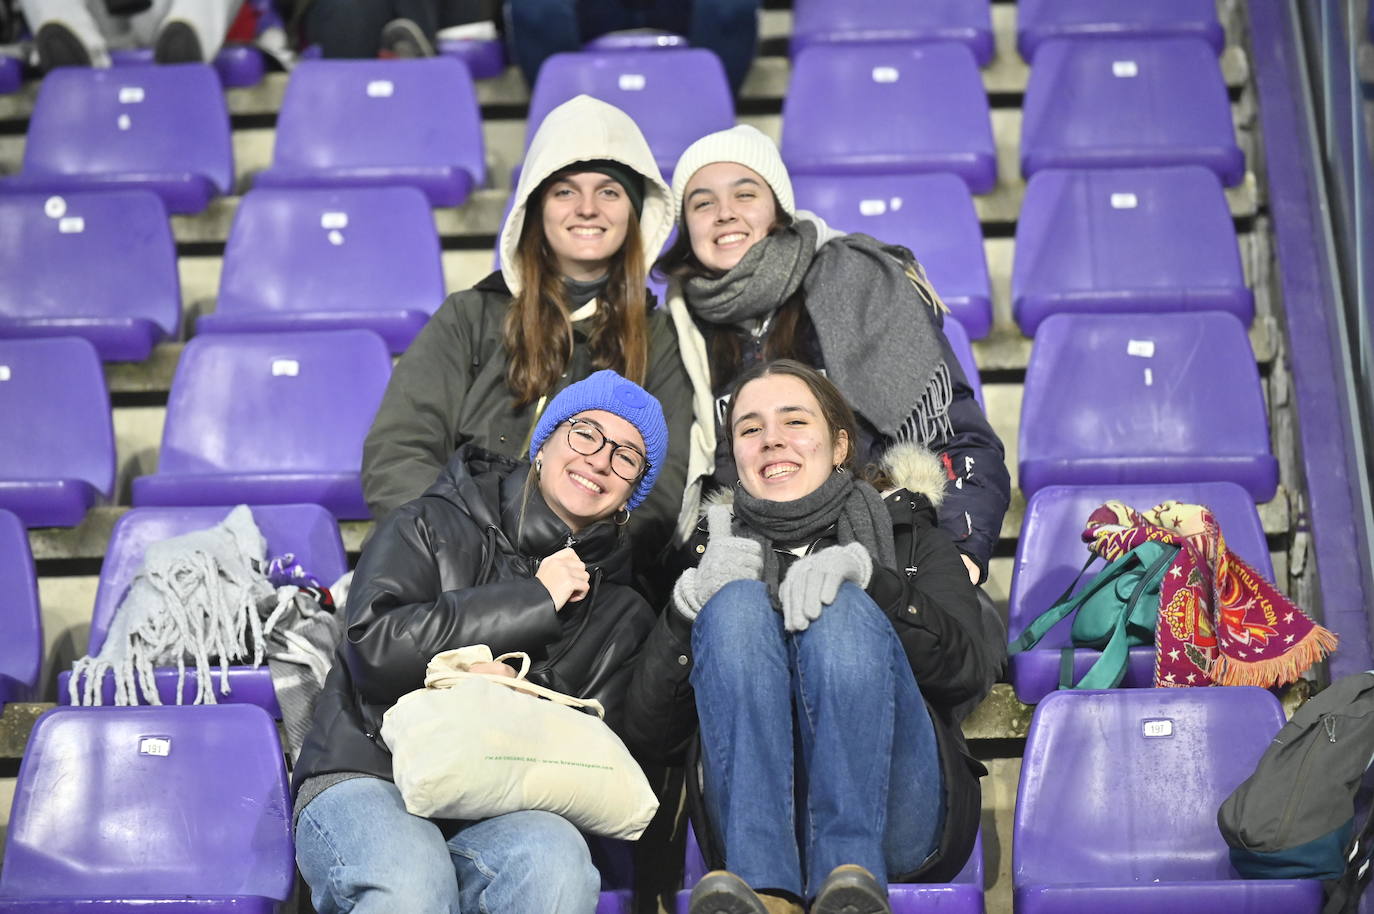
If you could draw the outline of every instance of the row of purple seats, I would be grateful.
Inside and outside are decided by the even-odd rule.
[[[365,328],[381,333],[393,352],[402,352],[445,296],[440,243],[427,199],[413,187],[326,189],[258,189],[243,196],[225,250],[217,308],[198,322],[199,332],[266,332],[283,329]],[[0,195],[0,337],[80,335],[94,343],[103,360],[146,360],[156,343],[179,336],[181,305],[175,244],[161,199],[148,190]]]
[[[858,45],[816,43],[797,54],[784,107],[782,153],[792,174],[872,174],[946,171],[962,176],[974,193],[989,193],[997,183],[997,165],[987,96],[972,52],[959,43],[874,43]],[[1199,164],[1213,169],[1226,185],[1237,184],[1244,175],[1244,158],[1236,142],[1227,92],[1213,49],[1200,39],[1168,37],[1090,41],[1061,39],[1045,42],[1032,68],[1025,95],[1021,140],[1021,171],[1028,178],[1046,168],[1103,168]]]
[[[486,179],[484,149],[476,97],[466,66],[450,56],[420,60],[354,61],[304,61],[289,79],[278,123],[273,165],[256,179],[262,186],[347,187],[405,184],[422,189],[433,205],[460,205]],[[66,193],[81,189],[140,187],[158,192],[172,213],[199,213],[213,197],[234,192],[234,170],[228,113],[219,80],[206,64],[127,66],[105,70],[62,68],[48,75],[41,85],[28,130],[22,172],[0,183],[3,192]]]
[[[288,778],[275,723],[260,707],[222,703],[214,706],[181,706],[51,709],[35,723],[19,773],[0,872],[0,913],[76,911],[136,912],[152,909],[170,914],[225,912],[280,914],[288,910],[296,878]],[[621,888],[602,891],[596,914],[630,914],[631,891]]]
[[[798,0],[793,5],[793,27],[789,51],[794,57],[809,46],[820,43],[916,42],[957,41],[969,47],[980,67],[989,65],[995,52],[988,0],[938,0],[922,3],[892,0]],[[1017,48],[1024,60],[1031,62],[1040,43],[1057,38],[1077,38],[1191,36],[1206,40],[1219,54],[1226,38],[1217,16],[1214,0],[1154,0],[1148,3],[1123,4],[1114,0],[1022,0],[1017,7]]]
[[[1108,911],[1124,914],[1243,912],[1247,914],[1317,914],[1322,905],[1322,884],[1316,880],[1242,879],[1230,865],[1228,848],[1216,825],[1216,812],[1223,800],[1249,775],[1286,717],[1274,695],[1254,687],[1055,692],[1035,707],[1023,757],[1012,832],[1012,907],[1020,914],[1085,914]]]
[[[368,518],[360,481],[362,444],[390,376],[391,360],[385,341],[367,329],[291,333],[205,335],[186,344],[173,377],[156,472],[133,480],[134,505],[197,505],[318,503],[340,518]],[[0,340],[0,405],[19,433],[0,437],[0,507],[13,511],[29,526],[70,526],[80,522],[89,506],[112,495],[115,458],[109,398],[99,359],[89,341],[67,338]]]
[[[4,632],[0,640],[0,711],[7,702],[32,700],[37,686],[43,651],[43,633],[35,567],[25,527],[14,513],[0,509],[0,631]]]
[[[207,506],[203,507],[133,507],[115,522],[103,561],[92,614],[87,653],[94,655],[102,649],[118,608],[141,565],[148,547],[157,542],[221,523],[231,508]],[[288,504],[284,505],[254,505],[251,509],[255,523],[264,536],[268,558],[290,553],[303,568],[329,586],[347,571],[347,561],[336,520],[318,504]],[[268,667],[230,666],[228,672],[229,694],[217,694],[218,701],[257,705],[279,720],[281,715]],[[178,696],[178,670],[172,666],[153,671],[159,698],[163,704],[191,703],[198,691],[198,673],[189,667]],[[70,670],[58,675],[58,703],[69,704]],[[114,678],[108,677],[102,684],[102,701],[109,706],[114,701]],[[212,674],[217,691],[223,678],[217,666]]]

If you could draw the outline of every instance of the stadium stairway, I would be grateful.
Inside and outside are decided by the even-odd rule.
[[[1263,157],[1257,139],[1254,92],[1245,40],[1245,6],[1238,0],[1217,0],[1227,39],[1220,61],[1230,95],[1236,133],[1250,170],[1240,184],[1225,190],[1256,309],[1250,340],[1265,388],[1273,450],[1280,462],[1280,486],[1273,500],[1258,506],[1280,588],[1305,605],[1316,587],[1308,534],[1297,529],[1302,497],[1290,376],[1284,368],[1272,236],[1266,212],[1264,182],[1255,169]],[[161,343],[144,363],[107,363],[118,461],[115,503],[93,509],[82,524],[70,529],[33,529],[29,535],[38,573],[46,641],[40,698],[55,701],[56,675],[85,651],[100,566],[115,520],[128,508],[131,479],[155,470],[170,382],[183,342]],[[992,286],[994,325],[991,335],[973,343],[990,419],[1004,441],[1013,479],[1024,376],[1031,345],[1012,319],[1010,287],[1017,215],[1027,186],[1018,167],[1021,105],[1030,69],[1016,52],[1016,4],[992,3],[996,52],[982,74],[989,97],[1000,179],[992,192],[975,198]],[[489,181],[461,207],[435,209],[447,287],[452,292],[469,287],[491,270],[493,249],[511,186],[510,176],[522,153],[529,95],[513,67],[497,78],[477,82],[488,160]],[[987,760],[991,773],[984,783],[984,842],[988,912],[1010,912],[1011,821],[1029,712],[1002,683],[965,727],[976,753]],[[173,217],[184,311],[182,341],[198,316],[213,310],[227,236],[240,196],[217,199],[201,214]],[[792,12],[776,0],[768,0],[762,19],[762,47],[737,106],[739,119],[778,139],[789,74],[787,47]],[[275,124],[287,77],[273,72],[257,87],[228,90],[239,195],[270,162]],[[13,704],[0,716],[0,836],[6,822],[20,753],[32,721],[47,704]],[[0,175],[19,171],[23,154],[24,134],[38,86],[31,81],[14,94],[0,96]],[[986,588],[1005,609],[1025,500],[1015,491]],[[342,527],[346,549],[354,560],[371,524],[347,521]]]

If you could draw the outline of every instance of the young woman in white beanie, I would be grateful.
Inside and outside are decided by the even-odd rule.
[[[506,456],[522,455],[547,402],[562,389],[599,369],[612,369],[641,385],[661,402],[675,448],[664,462],[654,493],[629,521],[637,555],[650,556],[666,543],[678,519],[685,476],[685,447],[691,422],[690,388],[672,323],[652,308],[645,285],[649,259],[660,250],[672,226],[671,194],[639,129],[628,114],[583,94],[554,109],[539,126],[526,155],[513,205],[500,235],[501,268],[471,289],[451,294],[400,358],[364,446],[362,474],[365,497],[376,519],[427,490],[458,446],[469,442]]]
[[[688,471],[689,501],[713,486],[734,484],[727,438],[719,429],[724,394],[743,371],[760,360],[791,358],[825,371],[855,409],[860,426],[855,456],[860,467],[878,462],[899,444],[905,459],[935,461],[947,480],[939,525],[952,536],[974,583],[982,583],[1011,494],[1002,444],[978,405],[942,331],[945,308],[911,252],[864,235],[837,233],[812,213],[796,210],[791,181],[774,142],[755,128],[743,125],[703,137],[685,150],[672,175],[678,238],[656,267],[671,280],[667,297],[694,388],[696,416]]]

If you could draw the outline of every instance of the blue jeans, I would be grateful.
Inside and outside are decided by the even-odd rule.
[[[447,839],[433,821],[406,813],[399,789],[389,781],[364,776],[335,784],[314,798],[301,813],[296,832],[296,856],[317,913],[389,914],[404,911],[446,914],[594,914],[601,882],[582,834],[564,818],[544,811],[522,811],[464,825]]]
[[[691,632],[695,663],[691,678],[696,695],[705,772],[705,801],[715,832],[723,841],[727,868],[756,888],[784,890],[809,899],[835,865],[860,863],[885,884],[888,873],[914,872],[937,846],[943,817],[942,779],[934,728],[891,622],[860,587],[844,582],[835,601],[802,633],[786,633],[761,581],[735,581],[720,590],[702,609]]]

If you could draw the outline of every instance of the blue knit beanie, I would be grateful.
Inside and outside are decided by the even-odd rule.
[[[643,438],[649,465],[626,506],[632,510],[640,505],[652,489],[666,456],[668,444],[668,431],[660,403],[643,388],[612,370],[603,369],[564,389],[550,402],[537,423],[531,439],[529,457],[531,461],[559,424],[580,413],[590,410],[602,410],[618,416],[635,426]]]

